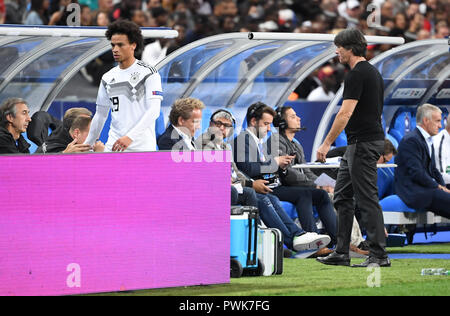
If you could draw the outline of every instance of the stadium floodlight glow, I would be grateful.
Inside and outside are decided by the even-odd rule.
[[[88,27],[66,26],[40,26],[18,25],[10,25],[6,24],[4,25],[0,25],[0,36],[39,36],[62,37],[104,37],[107,29],[106,27]],[[144,38],[175,38],[178,36],[178,32],[169,28],[159,28],[161,27],[153,28],[146,27],[141,29]]]
[[[247,37],[251,40],[266,40],[307,41],[333,41],[336,35],[332,34],[305,33],[290,33],[268,32],[250,32]],[[382,44],[401,45],[405,43],[404,38],[400,37],[374,36],[365,36],[366,40],[369,44]]]

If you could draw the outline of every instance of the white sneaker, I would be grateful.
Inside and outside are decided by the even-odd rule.
[[[306,232],[305,234],[298,236],[293,239],[293,247],[295,251],[301,251],[319,249],[323,248],[328,245],[331,240],[331,238],[327,235],[320,235],[316,233],[314,233]]]

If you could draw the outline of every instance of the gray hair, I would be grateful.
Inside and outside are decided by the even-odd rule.
[[[5,117],[10,114],[14,117],[15,117],[17,112],[16,107],[17,104],[24,104],[28,105],[26,101],[24,99],[20,98],[10,98],[6,100],[5,100],[0,107],[0,110],[4,117]]]
[[[438,107],[434,105],[426,103],[426,104],[421,105],[417,110],[416,119],[417,124],[422,124],[424,118],[432,119],[432,114],[433,112],[437,112],[442,113],[441,109]]]
[[[6,127],[7,125],[7,121],[6,116],[8,115],[12,115],[12,117],[15,117],[17,113],[17,109],[16,105],[19,104],[26,104],[28,107],[28,104],[24,99],[20,98],[9,98],[2,103],[0,107],[0,126]]]
[[[221,118],[227,119],[228,120],[233,123],[234,119],[230,113],[228,111],[220,110],[220,112],[216,113],[212,118],[211,116],[211,120],[215,120]]]

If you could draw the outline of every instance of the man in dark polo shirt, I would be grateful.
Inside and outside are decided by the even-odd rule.
[[[381,75],[365,58],[367,44],[363,34],[358,29],[348,29],[339,33],[335,38],[334,42],[337,47],[336,52],[341,63],[350,65],[351,70],[346,76],[344,84],[343,102],[330,131],[322,144],[317,151],[317,160],[324,162],[331,145],[340,133],[345,129],[348,140],[348,145],[339,169],[335,189],[334,205],[338,213],[338,227],[337,246],[335,252],[326,257],[316,258],[320,263],[335,265],[350,265],[349,250],[352,226],[356,203],[360,210],[370,243],[369,258],[364,262],[353,267],[366,267],[372,264],[380,266],[390,266],[390,262],[385,249],[386,241],[382,211],[378,199],[377,176],[377,161],[384,151],[384,134],[381,122],[384,94],[384,84]]]
[[[28,125],[31,122],[30,113],[27,103],[23,99],[17,98],[9,98],[0,107],[0,154],[17,154],[21,153],[25,154],[29,154],[29,150],[30,144],[26,141],[22,135],[22,133],[26,132]]]

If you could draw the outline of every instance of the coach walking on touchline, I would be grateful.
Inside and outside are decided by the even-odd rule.
[[[356,203],[361,211],[363,223],[366,229],[370,246],[369,256],[365,262],[353,267],[366,267],[373,263],[379,266],[390,266],[390,262],[385,249],[386,241],[382,211],[378,199],[377,176],[377,161],[383,153],[384,145],[384,134],[381,122],[381,118],[383,107],[384,85],[381,75],[365,58],[367,43],[363,34],[358,29],[348,29],[339,33],[335,38],[334,42],[337,47],[336,52],[341,63],[350,65],[351,70],[345,78],[344,87],[343,102],[329,133],[317,151],[317,159],[323,163],[331,145],[340,133],[345,129],[347,135],[348,145],[339,168],[335,189],[334,205],[338,214],[338,223],[337,244],[335,252],[325,257],[316,258],[320,263],[335,265],[350,265],[349,249],[353,219],[355,211],[354,203]]]
[[[155,68],[135,58],[135,53],[143,49],[143,39],[141,31],[135,23],[124,20],[118,20],[109,25],[106,36],[111,43],[113,56],[118,65],[103,75],[98,92],[96,112],[92,121],[89,135],[86,141],[87,144],[93,145],[99,137],[111,109],[111,125],[106,146],[106,151],[156,151],[155,123],[160,114],[162,95],[161,77]]]

